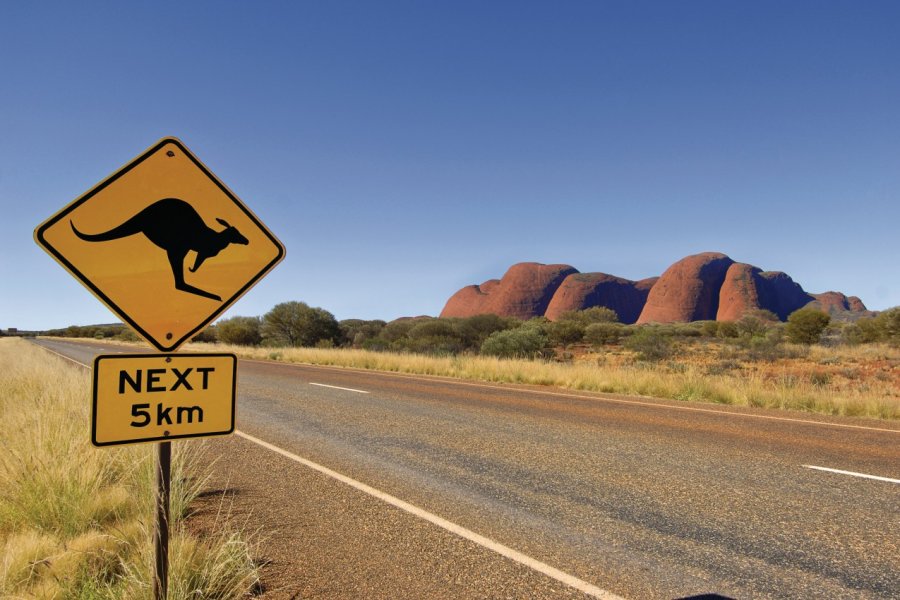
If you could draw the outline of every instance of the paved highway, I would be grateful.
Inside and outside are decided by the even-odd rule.
[[[900,424],[542,389],[269,362],[239,361],[238,435],[214,440],[210,447],[221,455],[210,483],[235,493],[235,512],[250,516],[250,529],[260,528],[268,598],[604,598],[900,598]],[[40,345],[87,364],[97,352],[122,352],[122,347],[43,340]],[[176,450],[189,451],[195,442],[175,442]]]

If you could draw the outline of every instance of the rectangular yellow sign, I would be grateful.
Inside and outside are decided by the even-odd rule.
[[[104,446],[229,434],[235,430],[236,373],[237,359],[234,354],[134,354],[130,355],[102,355],[95,358],[93,373],[92,443],[96,446]]]

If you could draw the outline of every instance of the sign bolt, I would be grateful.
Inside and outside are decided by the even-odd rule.
[[[172,151],[170,150],[165,154],[169,157],[174,157],[175,155],[176,154]]]

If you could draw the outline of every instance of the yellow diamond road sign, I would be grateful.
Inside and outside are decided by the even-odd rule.
[[[35,240],[125,322],[160,351],[171,352],[200,331],[224,311],[284,258],[285,248],[257,217],[206,167],[176,138],[165,138],[57,213],[35,230]]]

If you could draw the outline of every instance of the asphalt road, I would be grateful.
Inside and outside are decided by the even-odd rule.
[[[210,448],[220,455],[210,484],[235,493],[235,510],[262,535],[268,598],[549,598],[612,594],[628,598],[900,598],[900,484],[900,441],[900,424],[559,391],[550,389],[252,361],[239,362],[238,436],[216,439]],[[121,352],[123,348],[41,340],[45,347],[88,364],[96,352]],[[461,531],[426,520],[431,514]],[[193,442],[176,442],[176,450],[189,451]],[[856,475],[814,469],[809,466],[848,471]]]

